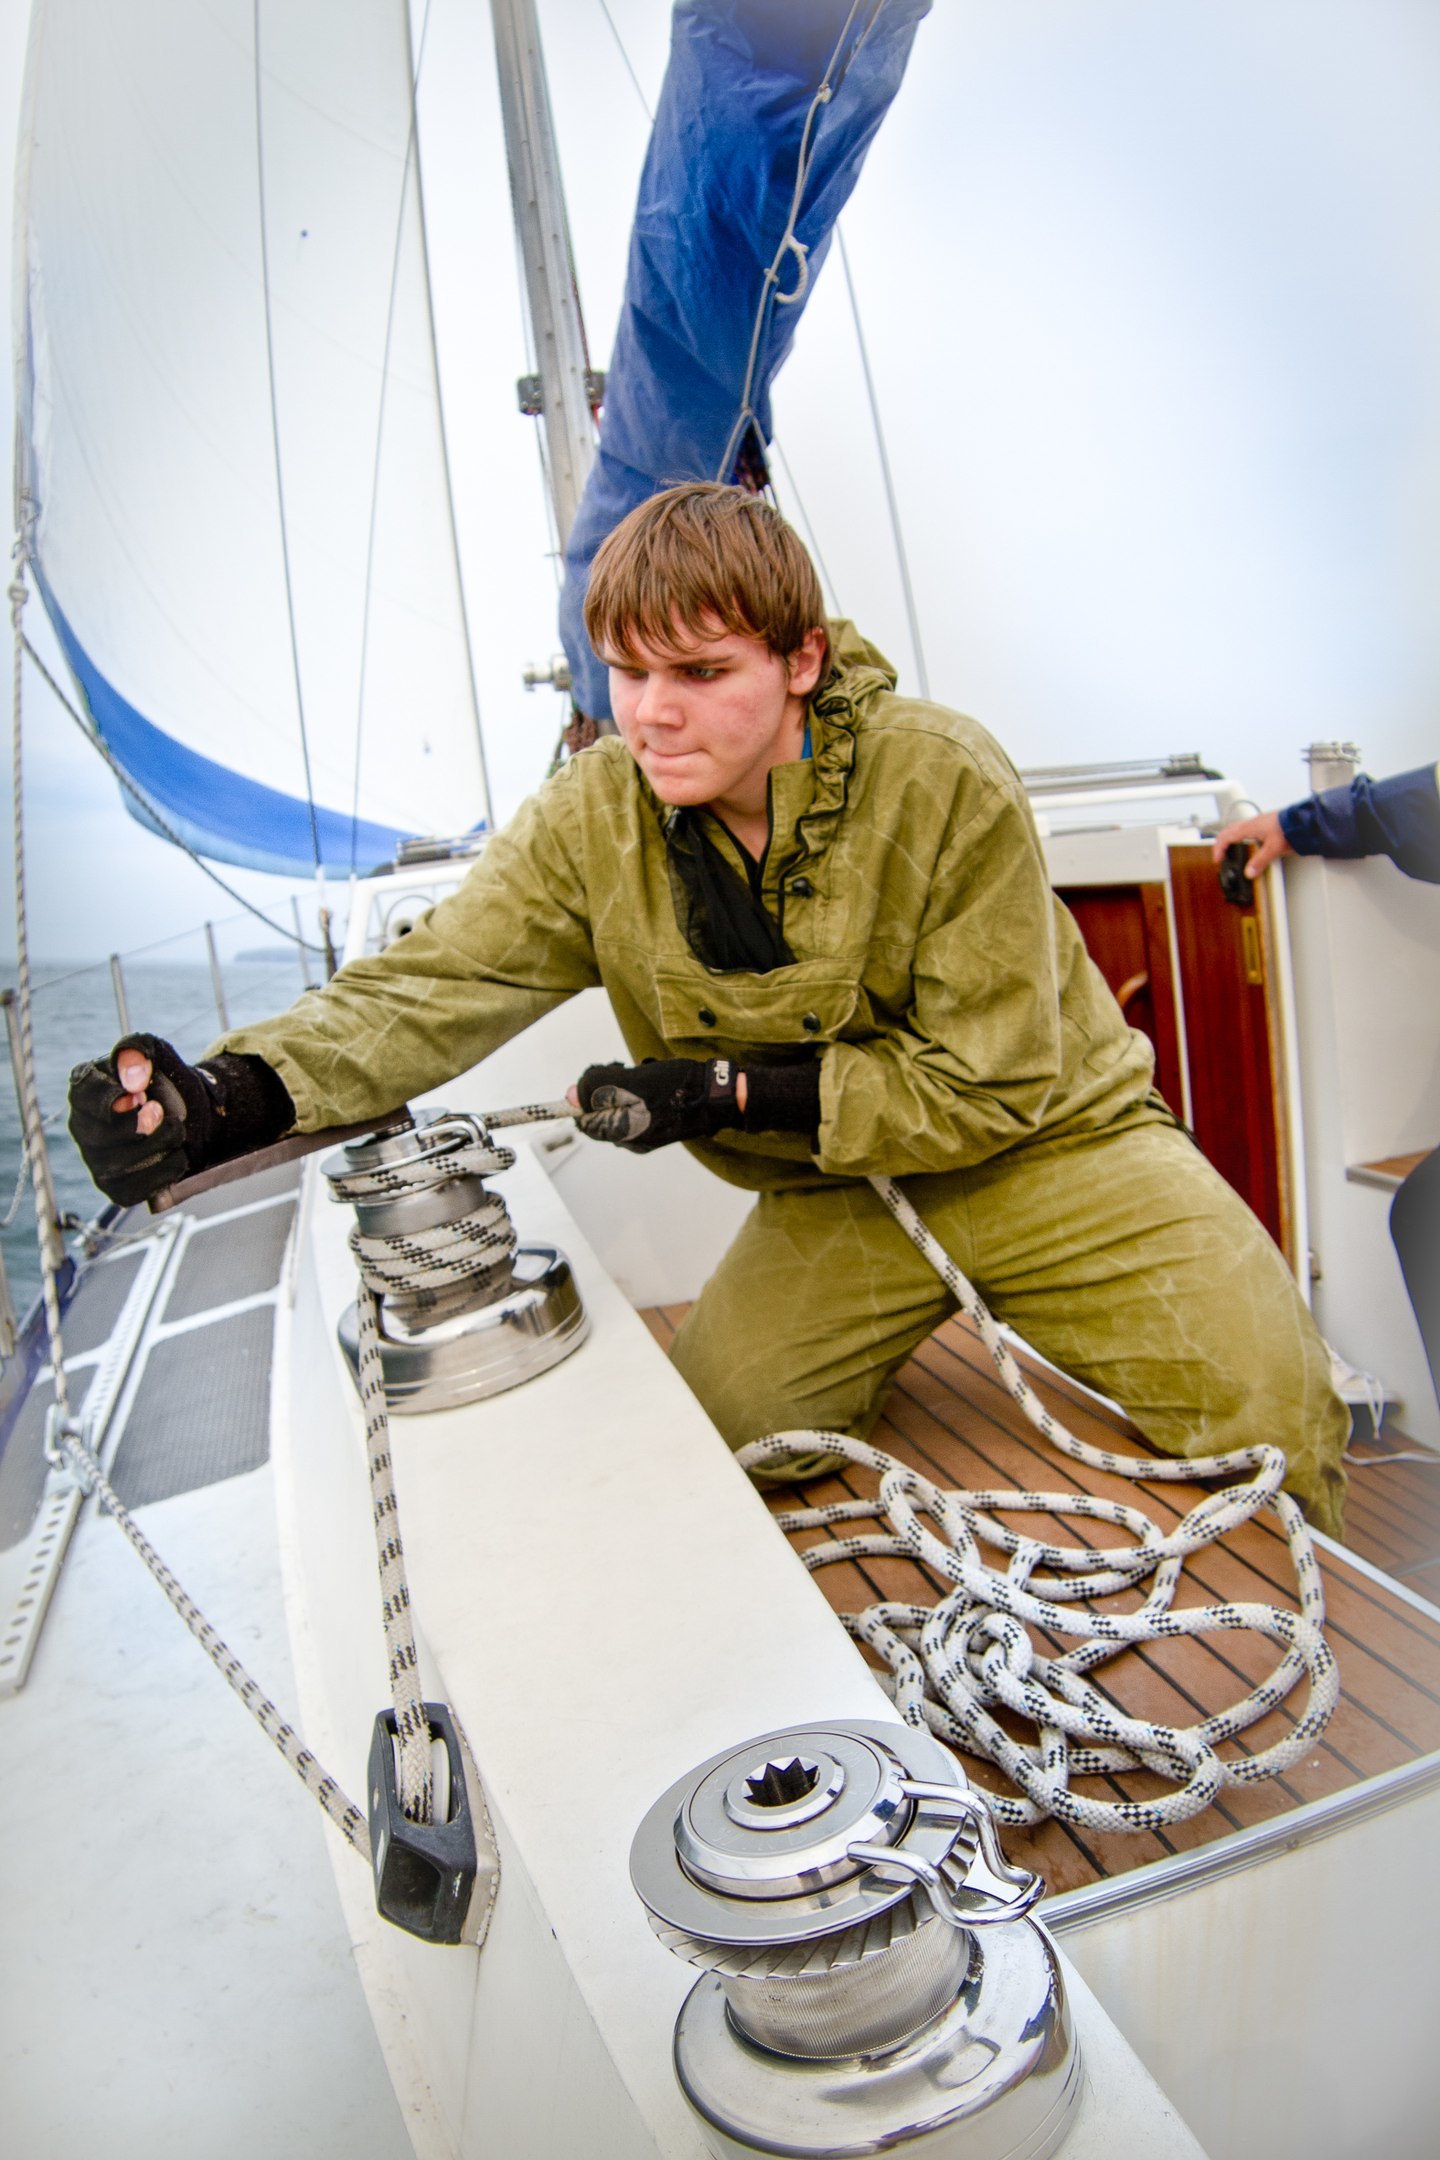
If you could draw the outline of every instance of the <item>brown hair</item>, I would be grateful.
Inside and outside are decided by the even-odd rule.
[[[796,533],[768,503],[738,487],[696,481],[672,487],[633,509],[603,542],[594,559],[584,611],[585,628],[595,649],[631,663],[638,658],[637,641],[659,651],[675,651],[687,634],[698,643],[722,631],[759,638],[778,658],[791,659],[812,627],[825,627],[824,599],[814,565]]]

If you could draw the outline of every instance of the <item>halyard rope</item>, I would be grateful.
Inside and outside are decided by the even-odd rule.
[[[414,1822],[429,1822],[432,1813],[431,1736],[423,1702],[394,1482],[380,1330],[380,1300],[389,1293],[405,1305],[422,1308],[447,1289],[499,1266],[513,1255],[517,1239],[503,1198],[486,1188],[469,1214],[431,1229],[386,1235],[354,1229],[349,1240],[361,1277],[357,1298],[359,1391],[364,1419],[390,1684],[396,1724],[399,1794],[403,1813]],[[513,1167],[514,1151],[489,1144],[487,1128],[540,1122],[575,1113],[569,1103],[525,1105],[477,1120],[445,1116],[416,1134],[420,1159],[330,1171],[328,1180],[337,1199],[355,1201],[390,1199],[466,1177],[477,1178]]]
[[[13,637],[12,686],[12,748],[13,848],[17,946],[18,1017],[21,1058],[20,1088],[23,1142],[32,1175],[42,1271],[42,1300],[51,1355],[55,1404],[62,1418],[69,1418],[71,1409],[61,1336],[58,1282],[65,1255],[48,1188],[44,1128],[35,1075],[25,868],[22,701],[23,692],[22,621],[28,594],[23,540],[17,543],[16,571],[8,589]]]
[[[349,1242],[364,1284],[376,1294],[422,1310],[450,1288],[503,1265],[515,1252],[516,1236],[504,1198],[486,1188],[469,1212],[430,1228],[386,1234],[355,1228]],[[489,1144],[487,1130],[575,1117],[574,1105],[562,1102],[523,1105],[476,1119],[462,1115],[443,1115],[419,1134],[423,1158],[330,1172],[330,1182],[337,1199],[359,1202],[399,1198],[464,1178],[478,1179],[513,1168],[514,1152]]]
[[[953,1587],[933,1606],[883,1601],[841,1621],[888,1663],[890,1691],[905,1720],[998,1765],[1019,1792],[991,1796],[998,1820],[1016,1826],[1055,1817],[1091,1831],[1156,1831],[1204,1810],[1224,1787],[1283,1773],[1310,1751],[1339,1701],[1339,1671],[1322,1635],[1325,1595],[1312,1541],[1298,1504],[1280,1489],[1287,1465],[1281,1449],[1260,1445],[1207,1457],[1155,1461],[1089,1445],[1068,1432],[1031,1390],[983,1301],[892,1180],[876,1177],[870,1183],[981,1335],[1007,1390],[1042,1436],[1073,1461],[1125,1478],[1171,1482],[1252,1472],[1248,1481],[1207,1495],[1166,1535],[1141,1510],[1082,1492],[946,1491],[885,1452],[848,1436],[808,1431],[770,1435],[740,1452],[741,1464],[778,1470],[787,1456],[822,1448],[879,1475],[878,1497],[788,1511],[776,1518],[786,1532],[870,1520],[886,1528],[805,1547],[807,1567],[875,1557],[906,1557]],[[1271,1673],[1229,1708],[1186,1728],[1126,1716],[1085,1677],[1128,1645],[1232,1630],[1252,1631],[1282,1646]],[[1172,1609],[1185,1558],[1267,1507],[1280,1518],[1296,1574],[1300,1612],[1249,1601]],[[1129,1532],[1133,1546],[1099,1550],[1028,1539],[993,1518],[1025,1511],[1103,1521]],[[1307,1678],[1309,1699],[1289,1736],[1250,1756],[1224,1760],[1216,1750],[1279,1706]],[[1069,1779],[1144,1769],[1168,1779],[1174,1789],[1160,1798],[1102,1801],[1073,1791]],[[1138,1611],[1098,1612],[1089,1601],[1134,1587],[1153,1574],[1153,1586]],[[1038,1737],[1020,1743],[991,1712],[1002,1708],[1030,1720]],[[1082,1639],[1061,1656],[1043,1654],[1029,1629]],[[982,1542],[1010,1556],[1003,1571],[980,1559]]]
[[[428,1823],[432,1815],[431,1737],[420,1689],[418,1663],[393,1476],[383,1369],[379,1339],[376,1294],[363,1279],[357,1293],[359,1349],[358,1382],[364,1421],[391,1693],[396,1721],[399,1796],[403,1813],[412,1821]]]
[[[46,1191],[44,1126],[38,1101],[31,1020],[23,810],[22,616],[27,597],[24,544],[20,541],[16,572],[8,590],[13,634],[13,820],[21,1067],[20,1087],[25,1146],[34,1181],[42,1273],[42,1294],[55,1400],[47,1429],[46,1453],[54,1468],[68,1468],[86,1493],[95,1493],[208,1655],[294,1771],[357,1850],[368,1860],[371,1848],[366,1820],[311,1754],[173,1576],[123,1506],[85,1440],[83,1424],[72,1417],[60,1320],[59,1275],[65,1257]]]
[[[172,1574],[120,1500],[94,1456],[73,1426],[56,1426],[57,1441],[82,1488],[97,1495],[103,1511],[110,1515],[203,1649],[267,1736],[353,1847],[367,1860],[371,1857],[367,1821],[307,1748]]]

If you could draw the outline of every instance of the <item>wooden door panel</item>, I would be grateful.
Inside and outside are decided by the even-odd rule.
[[[1224,900],[1207,844],[1169,849],[1191,1093],[1191,1127],[1205,1155],[1249,1205],[1293,1261],[1282,1180],[1267,940],[1254,892],[1243,908]]]
[[[1090,954],[1121,1006],[1128,1023],[1147,1036],[1156,1050],[1156,1085],[1168,1104],[1182,1117],[1186,1111],[1170,945],[1165,884],[1158,881],[1117,885],[1058,888],[1059,895],[1076,920]]]

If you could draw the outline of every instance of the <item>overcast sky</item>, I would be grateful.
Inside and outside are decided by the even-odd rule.
[[[1303,792],[1302,744],[1353,736],[1376,772],[1440,755],[1440,244],[1440,13],[1431,0],[1221,0],[1183,10],[1153,0],[939,0],[844,223],[915,585],[932,694],[977,714],[1023,765],[1200,749],[1270,802]],[[509,811],[543,773],[560,714],[553,693],[524,694],[519,671],[557,644],[533,424],[515,411],[514,379],[525,367],[486,11],[474,0],[432,0],[421,98],[435,302],[465,577],[497,805]],[[99,956],[230,909],[187,862],[126,819],[98,758],[31,688],[29,820],[34,944],[47,958]],[[918,686],[846,289],[832,256],[775,397],[778,434],[837,598]],[[540,0],[593,357],[604,364],[618,306],[629,214],[668,38],[663,0],[609,0],[581,0]],[[3,0],[0,84],[7,146],[18,102],[26,10]],[[289,886],[237,873],[245,891],[286,908]]]

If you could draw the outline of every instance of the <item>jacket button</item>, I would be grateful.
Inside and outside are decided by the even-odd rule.
[[[789,889],[791,895],[800,898],[808,898],[812,896],[814,889],[810,880],[802,876],[792,880]]]
[[[819,1032],[822,1024],[819,1017],[813,1013],[807,1013],[802,1020],[802,1028],[809,1034],[815,1034]]]
[[[715,1013],[707,1007],[701,1007],[698,1012],[698,1018],[701,1024],[707,1027],[713,1027],[717,1024]]]

